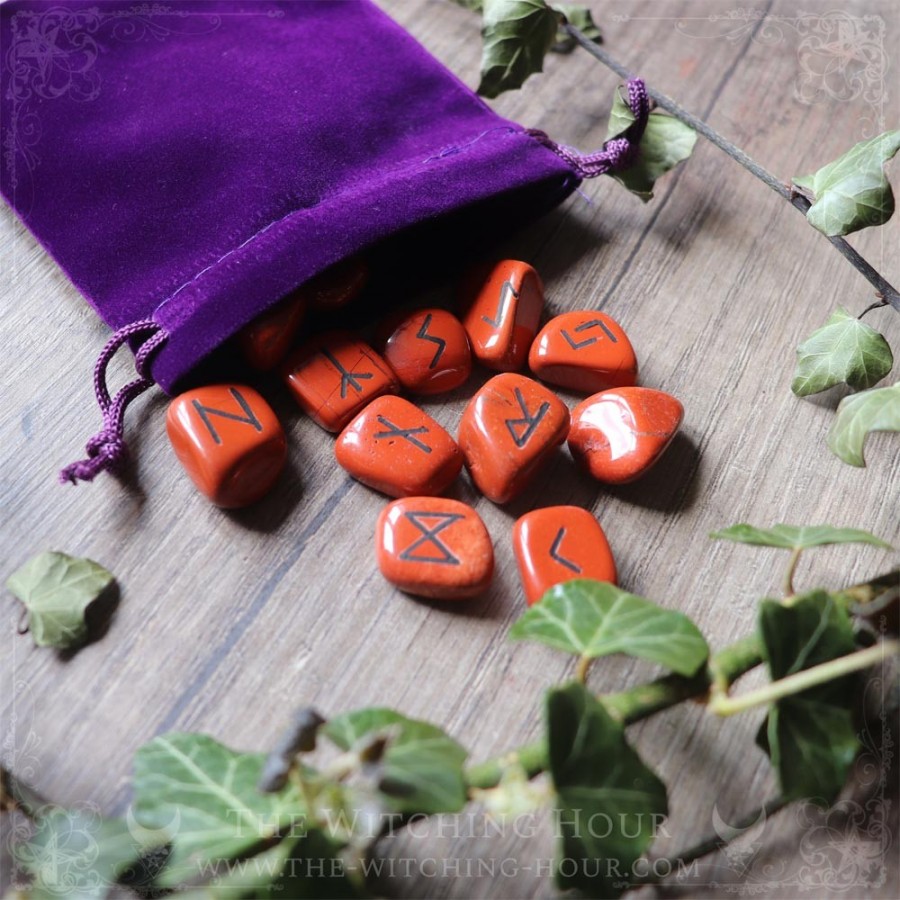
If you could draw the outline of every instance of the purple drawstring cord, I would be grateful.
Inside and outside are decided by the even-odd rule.
[[[103,428],[88,441],[86,446],[87,458],[67,465],[59,474],[59,483],[90,481],[103,470],[117,471],[127,454],[127,446],[124,439],[124,413],[132,401],[155,383],[147,371],[147,365],[152,354],[164,343],[168,336],[159,324],[149,319],[132,323],[117,330],[102,349],[94,367],[94,386],[96,398],[103,415]],[[129,382],[111,399],[106,382],[107,366],[120,348],[128,339],[138,335],[146,335],[135,355],[135,368],[139,377]]]
[[[649,99],[644,82],[640,78],[627,81],[628,103],[635,120],[623,135],[606,142],[602,150],[591,154],[582,154],[573,148],[556,143],[545,133],[537,129],[528,129],[528,133],[563,159],[571,166],[578,176],[584,179],[592,178],[618,170],[631,162],[637,154],[641,138],[645,130],[650,109]]]

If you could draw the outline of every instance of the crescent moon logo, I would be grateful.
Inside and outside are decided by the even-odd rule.
[[[733,826],[723,820],[714,804],[712,815],[712,823],[716,834],[723,842],[725,856],[738,872],[745,872],[759,848],[767,819],[766,810],[762,809],[756,820],[744,827]]]

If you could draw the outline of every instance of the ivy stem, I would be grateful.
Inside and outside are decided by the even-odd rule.
[[[883,298],[881,298],[864,309],[856,318],[861,319],[870,312],[888,305],[888,301]]]
[[[710,659],[708,666],[691,678],[674,674],[616,693],[603,695],[599,697],[610,716],[626,725],[637,722],[692,698],[705,697],[713,683],[721,683],[724,691],[741,676],[762,662],[761,648],[756,636],[749,636],[725,648]],[[506,768],[514,761],[521,765],[529,778],[545,770],[547,763],[546,744],[542,741],[522,746],[513,752],[469,768],[466,773],[468,786],[483,789],[496,786]]]
[[[854,672],[868,668],[885,659],[888,655],[900,652],[900,641],[883,641],[873,646],[803,670],[770,683],[758,689],[737,697],[713,697],[708,705],[710,711],[720,716],[730,716],[758,706],[765,705]]]
[[[762,663],[762,648],[758,638],[753,634],[737,641],[712,656],[707,665],[691,678],[672,674],[618,693],[600,695],[599,699],[612,717],[626,725],[634,723],[690,699],[709,698],[710,705],[727,699],[728,688],[742,676]],[[510,764],[518,763],[530,779],[547,768],[547,753],[545,741],[538,741],[468,768],[466,772],[466,780],[469,787],[484,789],[495,787]],[[844,589],[835,595],[836,602],[843,608],[850,610],[872,602],[896,586],[899,572],[895,569],[867,582]],[[882,652],[881,645],[877,645],[869,651],[878,650],[877,660]],[[896,642],[890,642],[890,646],[897,647]]]
[[[300,766],[296,765],[291,768],[289,775],[289,780],[302,796],[307,815],[311,818],[315,818],[316,812],[316,797],[309,784],[303,776]]]
[[[630,889],[658,883],[674,871],[708,855],[720,849],[758,822],[761,817],[764,821],[788,805],[792,801],[782,796],[778,796],[750,812],[728,829],[735,834],[730,838],[717,835],[709,836],[695,845],[668,858],[659,858],[650,861],[648,874],[630,883]],[[669,867],[659,865],[662,860],[669,862]]]
[[[789,560],[784,582],[784,592],[786,598],[794,595],[795,591],[793,581],[794,576],[803,548],[801,547],[795,547],[792,551]]]
[[[576,679],[583,684],[586,683],[588,671],[592,661],[591,657],[585,656],[581,656],[578,660],[575,675]]]
[[[809,199],[765,169],[742,150],[721,135],[705,122],[686,110],[668,96],[647,85],[647,92],[657,105],[689,126],[741,165],[761,181],[777,193],[805,216],[812,204]],[[900,293],[843,238],[826,236],[831,243],[869,282],[876,290],[878,298],[890,304],[896,311],[900,313]],[[622,78],[628,80],[635,77],[602,47],[593,42],[574,26],[567,24],[564,29],[585,50]]]

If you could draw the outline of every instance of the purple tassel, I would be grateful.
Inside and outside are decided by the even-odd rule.
[[[545,133],[536,129],[530,129],[528,133],[567,162],[581,178],[588,179],[619,170],[632,162],[637,155],[641,138],[645,130],[650,109],[649,100],[644,83],[640,78],[627,81],[628,102],[635,121],[622,136],[606,142],[602,150],[591,154],[582,154],[573,148],[556,143]]]
[[[151,319],[132,323],[117,330],[102,349],[94,368],[94,390],[103,418],[103,428],[89,440],[86,446],[87,458],[71,463],[59,472],[59,483],[90,481],[102,471],[118,472],[128,452],[124,437],[124,414],[129,404],[155,383],[146,370],[150,356],[164,343],[168,336],[164,329]],[[111,399],[106,382],[107,367],[118,350],[131,336],[146,335],[135,357],[135,367],[139,377],[128,383]]]

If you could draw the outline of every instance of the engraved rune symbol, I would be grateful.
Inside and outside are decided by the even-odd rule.
[[[546,400],[533,415],[529,413],[523,394],[519,388],[515,388],[514,393],[523,414],[523,418],[506,419],[506,425],[517,447],[521,448],[525,446],[539,424],[550,409],[550,403]],[[516,426],[524,426],[521,431],[517,430]]]
[[[321,350],[322,353],[341,375],[340,393],[341,399],[345,399],[347,395],[347,389],[348,385],[358,393],[362,393],[362,387],[359,383],[359,379],[370,379],[373,377],[372,373],[358,372],[347,371],[336,357],[327,350]]]
[[[377,418],[378,422],[388,430],[374,434],[374,439],[378,439],[394,437],[401,437],[426,453],[431,453],[432,448],[412,435],[421,434],[427,434],[430,430],[425,426],[421,426],[404,429],[399,427],[383,416],[379,415]]]
[[[501,325],[505,308],[511,294],[516,300],[520,297],[519,293],[513,286],[511,280],[506,280],[501,287],[498,309],[493,319],[486,316],[482,316],[483,321],[496,328]]]
[[[576,574],[581,574],[582,568],[570,560],[562,556],[559,552],[559,548],[566,531],[565,527],[561,527],[554,540],[550,549],[550,556],[556,561]]]
[[[258,432],[262,431],[263,427],[242,395],[236,388],[229,388],[229,392],[237,402],[245,414],[244,416],[213,408],[203,406],[197,398],[192,401],[192,405],[208,430],[216,444],[220,445],[222,441],[210,419],[211,414],[227,419],[250,425]]]
[[[404,561],[458,565],[460,561],[440,539],[437,535],[456,521],[465,518],[461,513],[419,512],[408,511],[403,515],[423,534],[398,555]],[[422,519],[433,521],[429,526]],[[433,520],[438,520],[435,525]]]
[[[416,336],[417,338],[437,344],[438,348],[435,352],[434,356],[429,364],[428,369],[434,369],[444,352],[446,345],[446,341],[434,335],[428,334],[427,329],[432,320],[432,314],[428,313]]]
[[[617,339],[612,332],[604,322],[598,319],[593,319],[578,326],[573,330],[577,333],[583,332],[595,326],[599,326],[613,343],[617,343]],[[576,341],[566,330],[562,330],[562,335],[569,344],[574,350],[578,350],[593,344],[597,342],[598,337],[590,337],[581,341]]]

